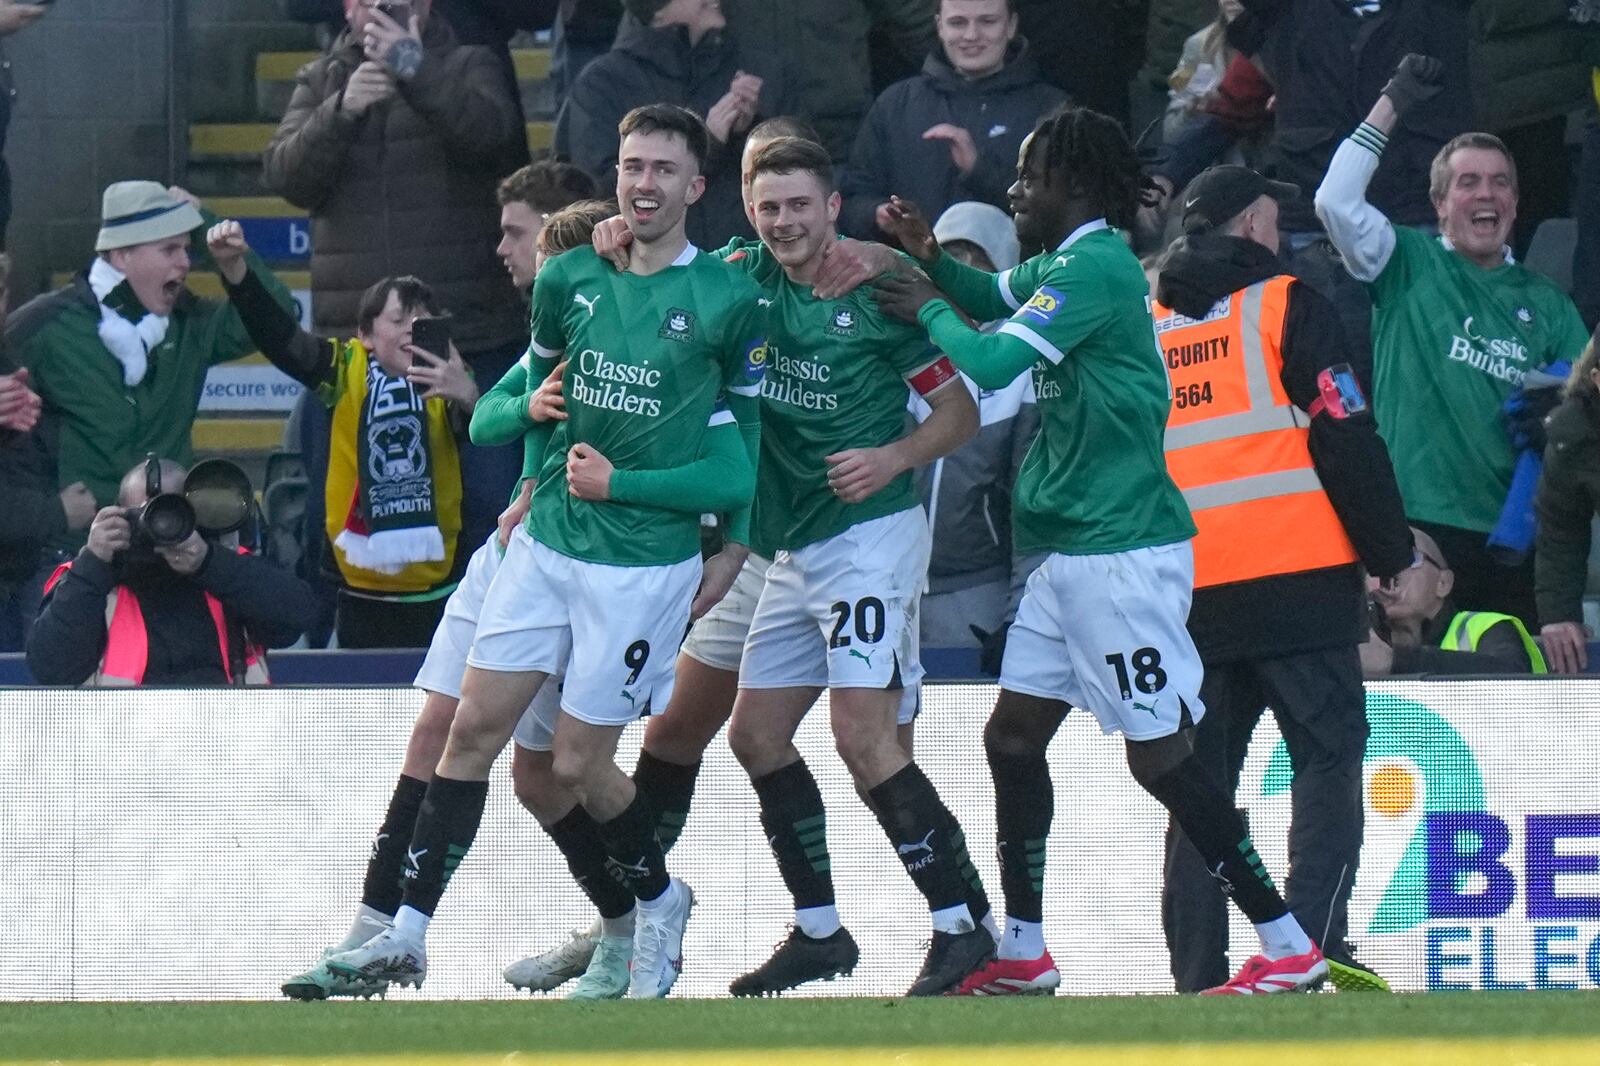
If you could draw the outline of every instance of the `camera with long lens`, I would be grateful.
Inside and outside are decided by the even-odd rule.
[[[174,546],[188,539],[196,528],[196,515],[193,507],[183,494],[161,492],[161,461],[152,453],[146,460],[146,502],[140,506],[125,509],[124,514],[131,528],[135,548],[146,548]]]
[[[247,475],[236,465],[225,460],[213,459],[200,462],[188,473],[183,494],[162,491],[160,461],[152,454],[146,461],[146,502],[140,506],[125,509],[124,514],[132,528],[135,549],[144,550],[181,544],[197,531],[209,539],[238,531],[250,520],[255,497]]]

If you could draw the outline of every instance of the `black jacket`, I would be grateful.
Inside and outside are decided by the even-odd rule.
[[[1282,227],[1287,231],[1318,230],[1309,195],[1320,183],[1335,150],[1366,116],[1401,58],[1415,51],[1443,61],[1444,91],[1406,116],[1392,135],[1367,197],[1397,225],[1434,224],[1437,218],[1428,196],[1429,167],[1435,154],[1448,139],[1472,127],[1472,86],[1469,68],[1468,0],[1384,0],[1378,14],[1359,18],[1347,3],[1330,0],[1242,0],[1246,11],[1229,27],[1229,43],[1262,61],[1266,75],[1275,88],[1274,177],[1298,184],[1307,195],[1286,209]]]
[[[1023,40],[1014,41],[1003,69],[988,77],[969,81],[958,74],[940,48],[929,55],[920,74],[892,85],[874,102],[863,123],[839,185],[845,201],[839,227],[843,232],[866,239],[881,239],[874,219],[876,207],[894,194],[915,202],[932,222],[952,203],[973,199],[1005,208],[1007,190],[1014,180],[1019,147],[1039,119],[1065,98],[1062,92],[1044,81]],[[979,154],[974,170],[963,178],[953,163],[949,142],[923,139],[924,130],[948,122],[969,131]]]
[[[216,630],[203,594],[208,591],[221,602],[229,629],[229,644],[240,661],[233,664],[233,676],[242,677],[246,630],[250,640],[268,647],[284,647],[294,642],[317,610],[310,586],[262,559],[213,545],[199,571],[189,578],[175,574],[160,561],[131,569],[122,558],[108,565],[85,547],[46,597],[27,641],[27,666],[40,684],[78,685],[93,677],[105,652],[107,640],[106,602],[114,588],[125,583],[137,596],[149,636],[149,655],[143,684],[221,685],[226,682]]]
[[[55,423],[53,414],[46,410],[33,430],[26,433],[0,428],[0,488],[6,504],[0,508],[0,604],[8,600],[14,589],[39,569],[42,547],[68,530],[57,486],[57,467],[53,444]],[[15,369],[0,342],[0,374],[8,374]]]
[[[1366,595],[1361,565],[1352,564],[1196,590],[1188,626],[1206,664],[1275,657],[1362,642],[1366,634]],[[1413,543],[1390,460],[1370,409],[1348,418],[1317,417],[1311,421],[1309,448],[1316,472],[1353,545],[1369,572],[1390,577],[1410,565]],[[1174,245],[1160,276],[1158,296],[1163,305],[1198,319],[1225,295],[1285,272],[1282,262],[1263,246],[1241,238],[1213,235],[1187,238]],[[1326,299],[1303,283],[1292,285],[1284,328],[1282,384],[1290,401],[1306,411],[1318,395],[1317,378],[1322,369],[1351,361],[1335,311]]]
[[[1600,513],[1600,397],[1587,389],[1568,397],[1546,420],[1547,445],[1536,503],[1538,526],[1535,559],[1535,586],[1540,624],[1583,621],[1583,597],[1587,585],[1593,518]]]
[[[1110,115],[1129,127],[1129,83],[1145,59],[1149,0],[1013,0],[1013,9],[1017,11],[1021,31],[1029,40],[1044,79],[1067,93],[1076,104]]]
[[[691,47],[686,26],[650,28],[628,15],[623,21],[612,50],[590,63],[579,75],[557,118],[555,153],[590,173],[604,191],[615,188],[619,122],[633,107],[661,102],[684,106],[703,117],[728,92],[734,75],[741,70],[764,78],[757,121],[785,113],[788,103],[783,72],[772,60],[739,52],[729,35],[711,32]],[[735,235],[752,236],[743,210],[739,163],[745,137],[736,134],[721,146],[714,141],[705,166],[706,192],[688,212],[688,239],[704,249],[718,248]]]

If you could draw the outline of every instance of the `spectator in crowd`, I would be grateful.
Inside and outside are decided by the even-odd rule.
[[[1218,88],[1236,52],[1226,42],[1227,26],[1244,10],[1239,0],[1218,0],[1216,18],[1185,40],[1180,58],[1168,78],[1169,100],[1163,120],[1163,138],[1172,142],[1198,111],[1208,95]]]
[[[1591,329],[1600,324],[1600,284],[1593,284],[1591,279],[1600,278],[1600,0],[1581,0],[1573,9],[1574,18],[1585,18],[1581,28],[1590,67],[1592,94],[1585,107],[1585,124],[1576,195],[1577,245],[1573,258],[1574,298],[1586,326]]]
[[[1370,679],[1412,674],[1519,674],[1547,672],[1545,657],[1521,621],[1514,616],[1491,612],[1458,610],[1453,594],[1457,578],[1439,544],[1425,530],[1413,526],[1414,552],[1412,563],[1391,586],[1370,579],[1370,633],[1360,652],[1364,677]]]
[[[703,115],[713,141],[705,164],[706,190],[689,214],[688,235],[693,243],[707,248],[720,246],[733,236],[750,234],[738,182],[739,162],[748,131],[762,116],[783,113],[786,101],[782,71],[772,60],[740,48],[725,30],[726,22],[719,0],[626,0],[627,12],[612,50],[589,65],[576,82],[558,117],[555,148],[559,157],[571,160],[605,188],[615,183],[620,121],[634,107],[657,102],[675,103]]]
[[[1502,141],[1485,133],[1462,134],[1442,147],[1432,165],[1428,190],[1441,236],[1395,223],[1366,197],[1392,131],[1450,86],[1440,60],[1405,56],[1364,122],[1340,147],[1316,195],[1316,209],[1350,274],[1368,286],[1374,307],[1374,407],[1393,460],[1411,524],[1426,530],[1455,564],[1455,597],[1467,610],[1505,612],[1535,626],[1532,557],[1513,567],[1493,557],[1486,541],[1503,511],[1516,457],[1500,418],[1502,404],[1529,371],[1562,359],[1575,359],[1588,338],[1573,304],[1553,283],[1513,262],[1506,244],[1517,214],[1517,167]]]
[[[1214,17],[1217,6],[1216,0],[1149,0],[1145,35],[1146,49],[1141,77],[1147,78],[1151,87],[1169,88],[1169,73],[1179,65],[1185,44],[1192,34]]]
[[[1026,37],[1045,81],[1066,93],[1074,103],[1109,115],[1131,129],[1129,85],[1144,60],[1150,0],[1012,0],[1012,6],[1020,18],[1020,33]]]
[[[255,346],[227,302],[195,298],[185,287],[193,252],[202,252],[206,214],[190,193],[149,181],[116,182],[105,189],[94,263],[60,290],[35,297],[9,318],[4,336],[14,360],[29,369],[31,386],[43,397],[45,418],[55,420],[57,486],[85,485],[100,508],[114,503],[123,474],[150,452],[185,465],[192,461],[191,431],[209,367],[249,354]],[[295,307],[291,295],[254,255],[243,265],[285,311]],[[59,529],[49,546],[71,554],[84,544],[81,527]]]
[[[1426,193],[1430,161],[1445,142],[1469,127],[1471,112],[1466,4],[1457,0],[1243,0],[1244,12],[1229,25],[1227,42],[1257,64],[1274,91],[1272,135],[1264,153],[1274,160],[1271,175],[1310,191],[1322,180],[1342,132],[1359,123],[1361,102],[1373,99],[1400,58],[1411,51],[1437,56],[1444,65],[1445,91],[1419,106],[1395,132],[1394,145],[1373,179],[1370,199],[1397,224],[1429,227],[1436,221]],[[1348,277],[1307,202],[1285,204],[1280,221],[1285,241],[1285,258],[1293,273],[1333,300],[1352,351],[1351,363],[1365,376],[1371,358],[1371,308],[1367,292]],[[1155,167],[1153,178],[1168,198],[1253,130],[1212,114],[1189,129]],[[1228,71],[1236,79],[1249,73],[1236,63]]]
[[[96,513],[85,546],[71,562],[61,564],[52,575],[39,616],[27,639],[27,663],[40,684],[101,686],[267,684],[265,649],[293,644],[313,604],[310,589],[293,576],[256,557],[191,530],[179,543],[155,542],[135,512],[158,494],[182,494],[187,473],[174,461],[150,459],[136,466],[123,477],[115,504]]]
[[[624,12],[622,0],[561,0],[552,32],[552,53],[550,73],[557,100],[565,99],[578,77],[588,64],[608,51],[614,41]]]
[[[1573,368],[1562,405],[1546,421],[1547,443],[1543,473],[1535,505],[1538,517],[1536,587],[1542,642],[1552,673],[1573,674],[1588,669],[1587,637],[1583,616],[1583,596],[1587,582],[1593,518],[1600,513],[1600,347],[1598,330]]]
[[[12,198],[10,172],[3,155],[12,109],[18,92],[13,83],[10,60],[6,56],[4,38],[24,29],[43,16],[48,9],[45,5],[14,0],[0,0],[0,252],[6,248],[6,231],[11,214]]]
[[[453,340],[475,373],[490,385],[522,354],[527,337],[525,308],[494,253],[499,227],[494,192],[498,179],[526,161],[526,140],[518,106],[499,61],[490,49],[460,44],[445,20],[430,18],[431,0],[414,0],[404,27],[365,0],[345,0],[346,29],[326,53],[300,70],[292,99],[262,162],[266,185],[312,214],[312,324],[321,333],[348,337],[356,330],[360,298],[381,278],[411,275],[423,279],[454,312]],[[502,491],[521,471],[517,448],[466,448],[461,455],[468,495],[464,506],[465,535],[478,544],[493,528],[503,504]]]
[[[741,55],[775,55],[782,64],[786,79],[786,105],[765,108],[767,114],[798,114],[816,126],[821,140],[837,165],[846,161],[863,119],[874,98],[869,36],[885,41],[886,50],[907,63],[919,65],[937,44],[934,21],[938,0],[724,0],[731,34]]]
[[[927,57],[920,75],[895,84],[873,103],[839,182],[844,204],[840,229],[864,239],[881,239],[891,193],[915,202],[930,217],[937,217],[952,203],[969,199],[1001,207],[1014,177],[1018,149],[1037,119],[1064,99],[1060,91],[1044,82],[1024,40],[1018,37],[1018,21],[1010,0],[941,0],[937,21],[940,46]]]
[[[459,550],[463,502],[463,473],[459,447],[480,392],[453,342],[437,353],[412,343],[416,322],[441,316],[430,287],[412,276],[380,279],[361,297],[355,337],[323,339],[301,329],[243,266],[247,247],[238,222],[221,222],[207,237],[230,299],[262,353],[316,394],[333,413],[323,524],[342,578],[335,627],[341,648],[427,647],[467,556]],[[516,478],[508,478],[498,486],[502,501]]]
[[[43,402],[29,386],[29,371],[13,366],[0,338],[0,490],[5,493],[6,506],[0,509],[0,652],[21,652],[41,591],[27,588],[39,567],[42,549],[53,539],[71,530],[87,528],[96,510],[95,501],[81,481],[58,490],[50,429],[41,425]],[[8,304],[9,258],[0,253],[0,331],[4,326]]]
[[[1014,557],[1011,529],[1012,491],[1023,459],[1037,435],[1039,422],[1031,375],[1021,375],[1002,389],[980,389],[962,374],[979,412],[979,433],[959,449],[920,471],[919,481],[933,536],[927,587],[920,610],[921,640],[928,646],[981,647],[983,671],[997,677],[1004,640],[1028,577],[1042,557]],[[1009,214],[987,203],[961,202],[948,207],[933,227],[933,236],[943,250],[963,263],[992,273],[1013,268],[1019,260],[1019,246]],[[921,397],[913,395],[910,409],[919,423],[932,411]]]
[[[1499,136],[1522,165],[1519,175],[1519,213],[1510,243],[1516,255],[1524,255],[1539,224],[1548,218],[1568,215],[1572,186],[1571,156],[1565,141],[1568,114],[1582,107],[1590,90],[1590,69],[1583,56],[1583,36],[1568,18],[1572,0],[1473,0],[1470,12],[1472,35],[1469,57],[1473,89],[1473,127]]]
[[[1388,990],[1385,981],[1355,961],[1348,939],[1348,905],[1362,845],[1362,768],[1367,732],[1359,648],[1365,632],[1364,570],[1392,581],[1411,561],[1411,539],[1391,462],[1352,369],[1336,313],[1321,293],[1288,275],[1279,256],[1278,205],[1299,192],[1242,166],[1224,165],[1205,171],[1185,192],[1182,239],[1170,249],[1161,267],[1154,325],[1172,382],[1173,402],[1165,437],[1167,465],[1194,516],[1194,598],[1187,622],[1205,669],[1200,695],[1206,711],[1195,731],[1195,753],[1233,793],[1256,722],[1270,706],[1295,767],[1287,904],[1304,928],[1315,931],[1337,988]],[[1177,991],[1198,993],[1228,979],[1226,900],[1198,852],[1169,819],[1163,921]],[[1282,487],[1262,489],[1258,474],[1273,470]]]

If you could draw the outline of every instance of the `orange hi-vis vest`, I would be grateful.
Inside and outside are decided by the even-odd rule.
[[[89,687],[133,687],[142,685],[148,661],[149,638],[141,607],[135,594],[127,586],[116,586],[106,598],[107,642],[98,671],[84,684]],[[228,684],[263,685],[271,684],[264,649],[245,638],[243,676],[235,677],[226,619],[222,603],[207,590],[204,597],[217,634],[225,678]],[[44,587],[47,594],[70,568],[71,562],[66,562],[57,567]]]
[[[1309,450],[1309,417],[1290,401],[1282,385],[1282,341],[1292,277],[1279,275],[1246,287],[1220,300],[1204,318],[1196,321],[1157,304],[1154,310],[1156,334],[1169,371],[1173,397],[1164,443],[1169,472],[1188,503],[1198,531],[1193,543],[1196,589],[1355,563],[1357,554],[1316,473]]]

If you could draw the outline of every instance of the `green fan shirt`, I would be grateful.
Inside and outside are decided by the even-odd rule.
[[[1409,518],[1488,533],[1498,522],[1517,460],[1500,415],[1504,400],[1521,385],[1524,373],[1561,359],[1577,359],[1589,337],[1571,300],[1545,278],[1511,262],[1484,270],[1419,230],[1396,226],[1394,253],[1369,288],[1373,300],[1374,410],[1393,463]]]
[[[751,546],[756,553],[770,557],[776,550],[792,550],[834,536],[857,524],[922,505],[911,472],[901,474],[867,500],[845,504],[828,488],[826,456],[850,449],[883,447],[905,435],[910,384],[926,394],[956,377],[953,370],[918,327],[895,322],[880,312],[866,287],[837,300],[817,300],[810,285],[793,283],[760,243],[737,243],[724,250],[730,263],[743,267],[759,282],[769,306],[766,372],[761,388],[762,433]]]
[[[552,258],[539,273],[533,292],[531,352],[540,360],[568,359],[563,386],[567,416],[556,439],[589,444],[621,470],[662,470],[687,465],[696,458],[709,425],[734,417],[716,403],[723,390],[752,398],[759,394],[765,351],[764,309],[757,285],[739,269],[689,245],[671,267],[648,277],[618,271],[586,247]],[[550,447],[530,508],[527,530],[535,539],[563,555],[607,565],[652,566],[673,564],[699,555],[699,516],[635,504],[582,501],[569,494],[565,473],[566,447]]]

